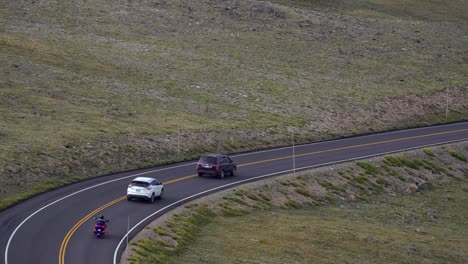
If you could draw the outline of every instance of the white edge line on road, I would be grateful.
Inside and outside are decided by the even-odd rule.
[[[158,169],[131,175],[108,181],[82,189],[59,199],[40,208],[30,215],[19,224],[12,233],[8,240],[5,251],[5,264],[8,264],[8,253],[9,247],[13,238],[16,233],[22,226],[26,222],[35,215],[46,208],[59,202],[63,200],[73,196],[77,194],[94,188],[103,185],[124,179],[146,174],[155,172],[160,171],[172,169],[187,166],[193,166],[194,162],[185,164]],[[261,153],[270,152],[292,148],[292,146],[287,146],[285,147],[272,149],[252,152],[235,155],[231,157],[237,157],[257,154]],[[316,142],[300,145],[295,146],[296,148],[314,145],[323,144],[332,141],[343,141],[351,138],[341,138],[343,139],[338,139],[326,141]],[[427,129],[432,127],[422,127],[410,129],[410,131],[415,130]],[[409,130],[399,130],[395,131],[388,132],[386,133],[391,134]],[[444,126],[451,126],[459,124],[457,122],[452,124],[442,125]]]
[[[31,218],[35,215],[48,207],[77,194],[100,186],[113,182],[128,178],[134,177],[150,173],[167,170],[187,166],[194,166],[195,162],[190,163],[153,170],[127,176],[122,177],[104,182],[85,188],[63,197],[42,207],[31,214],[20,223],[15,229],[10,236],[7,243],[5,250],[5,264],[8,264],[8,251],[12,240],[18,230]],[[274,149],[261,151],[251,152],[232,156],[235,157],[250,155],[280,150],[290,148],[292,147],[284,147],[282,148]],[[309,145],[318,144],[323,142],[317,142],[315,143],[306,144]]]
[[[328,143],[332,141],[336,142],[340,141],[344,141],[361,137],[376,136],[386,134],[384,135],[400,133],[417,130],[423,130],[433,128],[438,126],[428,126],[426,127],[420,127],[403,130],[398,130],[386,132],[384,131],[380,133],[379,132],[372,134],[367,134],[357,136],[353,136],[344,138],[340,138],[308,143],[295,145],[294,148],[298,149],[298,148],[310,146],[314,145],[318,145]],[[293,147],[291,146],[285,146],[285,147],[263,150],[252,152],[244,153],[236,155],[232,155],[232,157],[237,157],[249,155],[254,154],[269,152],[291,148]],[[442,126],[451,126],[458,125],[461,123],[450,123],[452,124],[439,125]]]
[[[8,264],[8,253],[9,247],[13,238],[16,233],[21,227],[22,225],[35,215],[46,208],[57,203],[61,201],[77,194],[94,188],[103,185],[113,182],[121,180],[127,178],[133,177],[150,173],[160,171],[176,168],[186,166],[189,164],[184,164],[182,165],[181,165],[170,167],[154,170],[131,175],[122,177],[117,179],[111,180],[94,185],[80,190],[61,198],[42,207],[30,215],[20,223],[12,233],[7,243],[5,251],[5,264]]]
[[[124,235],[114,251],[113,264],[117,264],[117,257],[119,249],[129,234],[145,221],[157,214],[161,212],[185,201],[219,189],[223,189],[230,186],[239,184],[250,181],[254,181],[258,179],[269,177],[276,175],[284,174],[289,173],[293,171],[293,169],[283,171],[259,176],[231,183],[210,189],[190,196],[179,200],[158,210],[145,218],[132,227],[128,232]],[[460,140],[456,140],[437,143],[414,147],[397,150],[375,154],[363,156],[337,161],[324,163],[315,165],[296,168],[296,171],[301,170],[310,169],[330,165],[347,162],[355,160],[363,159],[395,153],[413,150],[431,146],[443,145],[458,142],[464,141],[467,139],[462,139]]]

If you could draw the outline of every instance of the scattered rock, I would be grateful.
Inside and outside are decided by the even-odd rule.
[[[416,246],[411,246],[407,248],[409,249],[407,250],[412,251],[416,251],[417,250]]]
[[[417,184],[419,190],[425,190],[429,189],[429,184],[426,182],[421,182]]]
[[[411,193],[416,193],[418,190],[418,186],[414,183],[410,183],[407,185],[406,192]]]
[[[427,234],[427,232],[422,228],[418,228],[420,227],[416,228],[415,232],[421,234]]]

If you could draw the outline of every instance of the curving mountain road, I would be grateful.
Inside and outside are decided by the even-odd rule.
[[[287,147],[244,154],[234,155],[233,159],[239,163],[237,176],[223,179],[194,176],[195,165],[193,161],[155,168],[114,174],[100,177],[71,185],[34,197],[0,213],[0,251],[4,253],[0,263],[12,264],[35,263],[68,263],[113,263],[122,253],[126,234],[129,226],[131,238],[148,223],[173,207],[205,194],[264,177],[291,172],[295,163],[296,170],[321,166],[427,146],[468,140],[468,122],[388,132],[295,146],[294,150],[295,156],[293,163],[293,147]],[[158,178],[165,183],[165,197],[153,204],[136,201],[129,202],[125,198],[127,184],[137,175],[141,175]],[[108,236],[104,239],[96,239],[91,232],[94,221],[90,218],[101,213],[111,220],[108,227]]]

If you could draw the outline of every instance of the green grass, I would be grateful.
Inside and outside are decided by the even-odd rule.
[[[302,187],[298,188],[296,188],[295,191],[300,194],[310,198],[315,198],[315,194]]]
[[[196,234],[200,232],[201,228],[212,221],[214,214],[209,208],[202,206],[195,206],[192,211],[168,220],[166,222],[170,227],[172,233],[160,226],[159,226],[153,231],[162,237],[155,240],[141,240],[133,244],[132,248],[135,253],[130,256],[128,260],[132,263],[171,263],[171,256],[178,253],[181,250],[191,241]],[[177,241],[177,247],[171,243],[165,242],[162,238],[170,236]]]
[[[29,190],[21,193],[17,195],[13,195],[6,198],[0,199],[0,209],[5,208],[11,205],[38,194],[42,193],[61,187],[74,181],[77,181],[81,179],[79,178],[73,178],[75,179],[63,180],[50,180],[45,184],[40,184],[33,187]]]
[[[354,180],[360,184],[365,184],[369,182],[369,178],[367,176],[363,175],[359,175],[355,177]]]
[[[244,200],[241,198],[234,196],[229,196],[224,198],[227,200],[233,201],[235,202],[242,205],[248,205],[248,203]]]
[[[461,161],[467,162],[467,161],[466,157],[462,154],[454,150],[452,150],[448,153],[452,156],[456,158]]]
[[[460,183],[441,186],[434,190],[411,196],[373,198],[373,203],[344,204],[339,207],[335,206],[309,207],[298,209],[273,209],[269,213],[255,212],[245,216],[233,218],[217,218],[211,223],[204,227],[192,244],[172,259],[173,263],[249,263],[253,262],[272,263],[382,263],[413,263],[417,258],[419,262],[464,263],[468,261],[468,244],[465,238],[468,234],[466,227],[468,213],[466,209],[468,184],[464,181]]]
[[[378,177],[376,181],[376,183],[386,186],[389,186],[390,184],[391,183],[387,180],[381,177]]]
[[[317,179],[318,184],[330,191],[335,192],[342,192],[344,191],[343,188],[338,187],[336,186],[332,183],[326,180],[322,179]]]
[[[421,257],[446,261],[442,253],[451,250],[445,243],[423,241],[416,236],[434,233],[428,230],[448,227],[449,230],[439,230],[438,236],[455,234],[465,224],[460,220],[467,214],[466,210],[458,214],[466,200],[465,194],[468,190],[463,164],[448,155],[430,156],[415,151],[394,157],[362,162],[364,168],[375,168],[375,176],[357,171],[351,164],[347,168],[325,173],[321,171],[302,172],[295,176],[284,177],[264,185],[251,188],[247,186],[234,189],[220,200],[211,201],[211,206],[196,204],[184,207],[190,210],[174,214],[163,225],[153,229],[156,235],[152,242],[143,240],[141,248],[136,242],[132,262],[138,263],[137,259],[150,262],[160,257],[168,263],[177,263],[187,255],[198,261],[209,263],[219,261],[219,257],[234,261],[244,262],[244,252],[234,252],[236,256],[219,254],[219,250],[208,245],[193,254],[192,249],[204,246],[199,244],[207,232],[212,232],[209,222],[214,224],[225,223],[233,219],[240,225],[252,225],[269,221],[272,215],[283,214],[294,218],[291,225],[282,227],[285,231],[294,227],[299,211],[315,218],[303,220],[303,224],[309,226],[315,238],[329,239],[335,235],[320,232],[315,224],[321,222],[325,225],[340,227],[346,226],[346,232],[352,232],[352,236],[343,238],[338,246],[340,257],[335,259],[336,253],[329,248],[333,241],[327,244],[328,250],[321,251],[313,245],[307,245],[307,251],[321,252],[319,257],[342,262],[358,262],[355,258],[361,256],[361,251],[369,250],[368,246],[372,246],[369,254],[380,252],[368,262],[387,263],[401,254],[401,247],[407,247],[417,255],[406,255],[405,258]],[[414,181],[425,181],[428,187],[410,195],[406,192],[409,177]],[[229,235],[231,226],[224,226],[226,233],[214,235],[220,240],[228,242],[236,248],[245,241],[236,243],[223,236]],[[290,253],[300,259],[309,259],[309,254],[303,248],[294,246],[299,251]],[[281,247],[281,243],[287,243],[272,235],[269,247]],[[466,147],[462,144],[449,147],[454,151],[465,155]],[[301,240],[290,231],[283,239],[289,241]],[[258,260],[264,262],[276,258],[276,251],[271,250],[270,255],[265,255],[266,259]],[[258,233],[246,231],[244,227],[234,227],[240,232],[257,237]],[[193,222],[193,216],[205,215],[201,222]],[[383,243],[376,238],[377,234],[382,237],[389,237],[389,241]],[[264,239],[253,238],[248,240],[260,244]],[[365,230],[374,235],[360,237]],[[422,251],[413,250],[421,247],[420,243],[425,246]],[[341,228],[333,234],[344,234]],[[399,165],[394,168],[387,164],[393,163]],[[276,231],[279,227],[265,226]],[[381,249],[382,244],[392,246]],[[448,166],[450,171],[445,170],[441,166]],[[446,226],[444,221],[454,221]],[[459,257],[449,258],[457,262]],[[253,214],[256,221],[249,220]],[[155,248],[153,253],[146,249]],[[356,235],[361,242],[355,242]],[[199,251],[205,257],[199,258]],[[415,236],[410,235],[413,228]],[[450,237],[449,244],[455,240]],[[451,201],[445,206],[445,200]],[[438,151],[447,147],[439,147]],[[404,183],[396,179],[404,179]],[[378,245],[367,244],[377,242]],[[452,231],[452,226],[458,229]],[[425,170],[433,171],[428,174]]]
[[[424,148],[423,151],[424,153],[431,157],[435,157],[435,155],[430,149],[426,148]]]
[[[298,202],[294,200],[287,200],[284,205],[285,208],[295,208],[297,209],[302,207],[302,205]]]
[[[263,201],[268,202],[271,200],[268,196],[269,195],[263,192],[259,192],[257,193],[259,197],[263,199]]]
[[[374,175],[378,173],[378,171],[376,167],[375,167],[371,164],[367,162],[366,162],[359,161],[355,163],[360,167],[364,169],[366,174]]]
[[[157,234],[158,234],[162,236],[169,236],[170,234],[167,230],[159,226],[154,230]]]

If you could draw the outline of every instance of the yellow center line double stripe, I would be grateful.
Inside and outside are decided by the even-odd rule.
[[[122,196],[96,209],[84,217],[75,224],[70,230],[67,234],[62,242],[59,253],[59,263],[62,264],[65,262],[65,258],[66,248],[71,238],[76,231],[82,224],[101,211],[121,201],[126,199],[126,196]],[[198,175],[191,175],[187,176],[168,181],[164,183],[166,185],[185,180],[196,176]]]
[[[459,130],[449,131],[430,134],[424,135],[414,136],[396,139],[387,140],[361,144],[353,145],[349,146],[330,149],[312,152],[309,152],[301,154],[296,154],[295,157],[309,156],[312,155],[329,152],[356,148],[368,146],[377,145],[388,143],[408,140],[427,137],[453,133],[468,131],[468,129],[461,129]],[[244,164],[237,167],[251,166],[251,165],[274,161],[285,159],[288,159],[293,157],[291,154],[290,156],[286,156],[264,160]]]
[[[374,142],[354,145],[324,150],[294,155],[297,157],[308,156],[323,153],[341,150],[357,148],[362,147],[402,141],[421,138],[454,133],[468,131],[468,129],[460,129],[458,130],[448,131],[429,134],[395,139]],[[126,196],[122,196],[96,209],[77,222],[67,234],[62,242],[60,249],[59,256],[59,264],[64,264],[65,258],[66,248],[71,238],[78,228],[86,221],[99,212],[121,201],[126,199]],[[240,165],[237,167],[242,167],[274,161],[292,158],[294,156],[290,155],[286,156],[253,162]],[[190,175],[179,178],[165,182],[164,185],[166,185],[185,180],[198,176],[194,174],[195,175]]]
[[[82,224],[94,215],[106,208],[111,206],[116,203],[120,202],[126,198],[126,196],[123,196],[108,203],[96,209],[87,215],[78,222],[72,228],[67,234],[64,239],[60,248],[59,259],[59,263],[64,263],[66,248],[67,244],[71,237]]]

